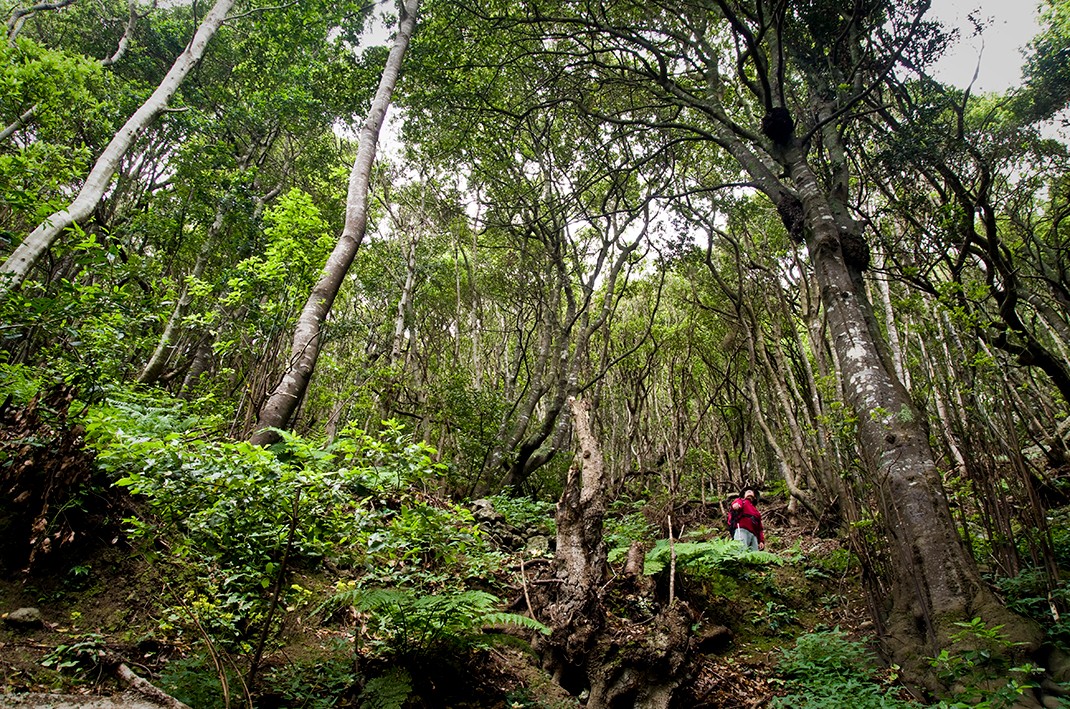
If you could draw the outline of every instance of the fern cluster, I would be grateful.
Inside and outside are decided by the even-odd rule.
[[[669,540],[663,539],[658,541],[646,555],[644,567],[644,575],[657,575],[670,565],[673,552],[675,553],[677,568],[686,570],[697,575],[705,575],[712,571],[720,571],[739,566],[754,566],[774,564],[782,564],[783,560],[777,555],[762,551],[749,551],[733,540],[721,539],[699,542],[677,542],[670,544]]]
[[[372,651],[384,655],[432,655],[451,652],[463,652],[488,646],[501,638],[501,634],[487,631],[498,626],[511,625],[543,633],[549,633],[549,629],[541,623],[522,615],[499,611],[501,600],[492,594],[475,590],[425,595],[409,589],[353,588],[338,593],[325,604],[326,608],[352,607],[370,615],[368,637],[362,639]]]

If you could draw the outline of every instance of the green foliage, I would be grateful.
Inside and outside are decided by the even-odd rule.
[[[1065,507],[1053,512],[1048,524],[1052,537],[1052,543],[1054,559],[1059,567],[1065,569],[1070,569],[1070,507]]]
[[[98,668],[101,658],[105,651],[104,637],[97,633],[89,633],[72,638],[69,642],[58,645],[46,654],[41,661],[42,666],[53,668],[62,672],[74,674],[85,674]]]
[[[1049,636],[1065,646],[1070,645],[1070,623],[1061,616],[1057,622],[1053,620],[1050,602],[1062,607],[1070,606],[1070,582],[1063,580],[1050,592],[1049,602],[1048,577],[1042,569],[1033,568],[1024,570],[1016,576],[998,579],[994,582],[1009,609],[1034,619],[1047,629]]]
[[[308,709],[329,709],[336,706],[352,688],[354,681],[352,657],[340,641],[330,647],[332,654],[325,658],[313,662],[291,663],[271,669],[263,678],[263,685],[286,701],[285,706],[304,707]]]
[[[449,503],[441,503],[416,491],[443,473],[430,448],[412,439],[397,422],[385,421],[379,436],[348,428],[328,447],[282,431],[282,442],[268,450],[245,443],[205,440],[213,420],[199,417],[181,402],[162,398],[116,395],[90,410],[85,419],[86,435],[99,463],[117,484],[146,499],[149,514],[128,520],[132,537],[143,540],[148,554],[155,539],[169,539],[169,560],[187,566],[196,576],[181,605],[164,618],[165,630],[179,629],[192,611],[220,641],[245,644],[252,625],[262,620],[268,591],[276,581],[292,526],[294,534],[289,563],[311,565],[327,557],[338,567],[364,565],[371,579],[394,583],[405,581],[433,585],[495,565],[496,560],[488,554],[470,512]]]
[[[17,406],[26,404],[38,393],[44,384],[41,380],[41,372],[33,368],[19,364],[0,363],[0,401],[11,395],[13,404]]]
[[[351,606],[370,615],[366,637],[361,637],[361,643],[375,655],[409,659],[422,656],[442,656],[488,646],[495,640],[495,634],[485,632],[488,628],[498,625],[512,625],[547,634],[550,629],[529,617],[497,610],[502,601],[491,594],[480,591],[466,591],[429,595],[406,589],[369,589],[351,588],[342,591],[327,602],[329,607]]]
[[[1014,705],[1024,693],[1037,686],[1037,678],[1043,673],[1042,669],[1030,663],[1012,667],[1015,643],[1008,641],[1002,631],[1002,626],[989,626],[978,616],[969,621],[955,623],[961,630],[951,636],[952,648],[945,648],[930,662],[941,680],[948,686],[963,687],[952,702],[941,702],[940,709],[967,709],[974,706],[983,709],[1006,709]]]
[[[1026,120],[1037,121],[1051,117],[1070,101],[1070,72],[1067,61],[1067,48],[1070,37],[1070,5],[1064,0],[1053,0],[1041,5],[1042,30],[1030,43],[1030,55],[1023,71],[1026,81],[1024,96],[1016,96],[1012,105]]]
[[[504,495],[496,495],[489,498],[495,510],[502,514],[509,526],[515,529],[537,529],[551,535],[556,534],[555,513],[555,505],[551,502],[533,499],[525,496],[515,497]]]
[[[812,569],[819,570],[830,576],[842,577],[848,573],[852,567],[858,567],[857,557],[847,548],[837,547],[824,556],[806,557],[807,571]]]
[[[811,633],[797,637],[795,646],[782,652],[779,670],[787,695],[774,698],[770,705],[775,709],[908,709],[920,705],[898,699],[894,687],[882,686],[877,677],[875,655],[860,641],[850,640],[843,631],[837,629]]]
[[[291,329],[312,286],[318,277],[335,242],[331,229],[310,195],[296,188],[282,196],[263,216],[263,236],[267,243],[262,250],[240,261],[230,271],[219,304],[226,310],[242,309],[245,315],[237,324],[227,323],[223,330],[217,322],[225,310],[211,309],[199,317],[198,323],[215,327],[220,333],[213,346],[217,353],[237,356],[248,343],[264,340]],[[190,291],[203,295],[212,292],[214,287],[211,282],[190,279]]]
[[[604,538],[609,549],[609,561],[614,562],[619,560],[628,550],[633,542],[650,540],[655,538],[657,530],[646,518],[642,513],[642,509],[647,503],[641,499],[632,501],[616,500],[610,506],[610,514],[605,518]]]
[[[768,601],[760,613],[759,616],[770,632],[775,634],[781,632],[787,627],[796,623],[797,619],[795,611],[785,606],[774,601]]]
[[[0,235],[6,233],[20,238],[39,222],[69,201],[68,185],[84,177],[93,149],[89,145],[111,136],[114,107],[101,100],[115,85],[99,62],[78,54],[47,48],[23,36],[13,45],[0,46],[0,126],[14,125],[32,108],[32,113],[0,155],[0,200],[7,208],[0,216]]]
[[[411,693],[412,689],[412,678],[406,670],[399,668],[392,668],[383,675],[372,679],[367,682],[359,698],[360,704],[360,709],[401,709]]]
[[[668,539],[657,540],[654,547],[647,553],[644,566],[644,575],[657,575],[669,566],[673,548],[677,557],[677,568],[700,577],[716,572],[748,566],[760,566],[774,564],[782,564],[783,560],[777,555],[762,551],[749,551],[733,540],[719,539],[703,542],[677,542],[671,546]]]
[[[201,709],[228,709],[224,703],[223,685],[214,664],[207,655],[195,654],[188,657],[181,658],[168,662],[161,673],[158,683],[161,689],[189,706]],[[227,672],[226,680],[229,687],[241,687],[241,680],[231,672]]]

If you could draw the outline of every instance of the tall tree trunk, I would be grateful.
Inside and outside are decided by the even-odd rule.
[[[288,366],[280,381],[261,408],[256,430],[250,438],[251,443],[266,445],[278,440],[278,435],[270,428],[286,428],[306,391],[320,352],[322,328],[365,234],[368,216],[370,177],[376,153],[378,139],[417,19],[419,0],[404,0],[396,36],[383,70],[378,88],[359,136],[359,147],[350,176],[345,224],[336,246],[330,255],[319,280],[313,288],[296,324]]]
[[[23,283],[34,264],[66,228],[87,218],[101,201],[122,159],[142,131],[165,109],[187,75],[203,56],[209,42],[225,19],[235,0],[217,0],[198,28],[191,42],[179,56],[154,92],[135,112],[115,135],[97,160],[74,201],[67,208],[49,216],[16,248],[0,268],[0,299],[6,298],[9,292]]]
[[[810,230],[809,252],[826,311],[848,403],[857,416],[860,445],[877,488],[892,547],[890,551],[894,566],[892,614],[888,624],[890,644],[896,657],[910,663],[950,645],[950,637],[961,629],[953,624],[981,616],[990,626],[1002,624],[1012,640],[1037,648],[1041,634],[1035,625],[1005,609],[983,583],[976,566],[959,541],[940,482],[923,421],[902,384],[893,376],[868,324],[867,302],[844,258],[838,223],[814,174],[798,147],[793,146],[785,157],[804,209],[804,218]],[[917,677],[927,675],[928,668],[920,665],[911,668]]]

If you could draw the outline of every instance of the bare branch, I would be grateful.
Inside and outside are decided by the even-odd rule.
[[[15,8],[12,12],[7,22],[8,33],[8,43],[13,46],[18,35],[27,19],[38,12],[60,9],[72,4],[77,0],[57,0],[54,2],[45,2],[39,3],[28,8]]]

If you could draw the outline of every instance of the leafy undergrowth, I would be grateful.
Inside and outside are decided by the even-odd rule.
[[[375,433],[348,428],[328,446],[287,434],[271,451],[223,440],[212,418],[184,404],[125,392],[88,409],[81,422],[98,471],[111,485],[74,499],[109,510],[112,524],[71,531],[86,538],[77,555],[0,582],[0,611],[36,606],[44,617],[41,627],[0,629],[0,662],[4,692],[46,691],[105,694],[119,690],[101,658],[117,657],[165,691],[195,707],[575,707],[584,701],[565,692],[542,672],[530,644],[544,629],[530,605],[529,585],[545,581],[552,557],[552,503],[500,498],[464,505],[446,496],[454,473],[395,422],[385,422]],[[610,627],[623,638],[639,635],[670,597],[693,612],[690,676],[675,695],[679,707],[913,707],[894,673],[881,668],[867,641],[867,615],[857,559],[835,539],[818,538],[786,525],[783,504],[767,503],[769,553],[748,553],[724,537],[718,506],[692,506],[685,535],[670,542],[661,527],[664,499],[614,503],[605,530],[613,573],[604,593]],[[623,564],[633,541],[646,545],[643,583],[623,583]],[[986,667],[979,657],[943,658],[941,669],[962,683]],[[1033,584],[1020,580],[1022,607],[1030,607]],[[996,629],[963,629],[998,643]],[[995,704],[1000,685],[982,698]]]

